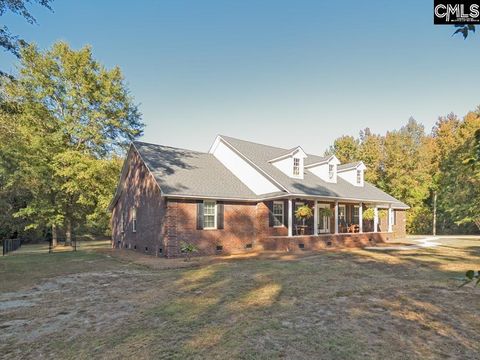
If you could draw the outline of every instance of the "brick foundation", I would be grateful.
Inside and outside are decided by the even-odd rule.
[[[347,248],[373,246],[378,243],[382,243],[389,240],[393,240],[394,233],[378,232],[379,233],[345,234],[332,234],[313,236],[315,235],[295,236],[291,237],[283,236],[272,236],[261,239],[258,243],[258,250],[279,251],[292,251],[315,250],[321,250],[329,248]]]

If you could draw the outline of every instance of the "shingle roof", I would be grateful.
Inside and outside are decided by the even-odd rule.
[[[300,195],[390,203],[397,207],[407,208],[409,207],[366,181],[364,187],[357,187],[338,177],[336,183],[327,183],[306,169],[304,175],[304,179],[294,179],[286,175],[268,161],[284,154],[290,150],[251,142],[225,136],[220,136],[262,171],[283,187],[287,191],[280,191],[276,193],[257,195],[252,191],[211,154],[141,142],[134,142],[134,146],[157,181],[163,193],[168,196],[209,197],[215,198],[252,200],[277,196],[284,196],[289,194]],[[305,165],[321,162],[329,158],[309,154],[305,161]]]
[[[337,183],[330,183],[321,179],[306,169],[304,175],[304,179],[297,179],[289,177],[269,162],[267,161],[279,154],[286,153],[285,149],[278,148],[221,135],[222,138],[251,161],[259,168],[283,186],[289,193],[303,195],[332,197],[339,198],[392,203],[395,206],[408,208],[408,206],[369,183],[365,182],[363,187],[354,186],[338,176]],[[305,165],[320,162],[328,158],[307,154]]]
[[[257,198],[255,194],[225,167],[211,154],[141,142],[133,142],[135,147],[148,168],[155,178],[161,189],[163,194],[168,195],[173,195],[228,198],[251,199]]]
[[[361,161],[357,161],[355,162],[343,164],[337,166],[337,170],[344,170],[348,169],[355,168],[360,164],[362,163]]]

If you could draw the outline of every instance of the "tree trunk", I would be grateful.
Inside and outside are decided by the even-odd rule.
[[[54,223],[52,226],[52,248],[54,248],[56,247],[58,243],[57,231],[57,227]]]
[[[66,233],[65,246],[70,245],[72,244],[72,240],[71,242],[72,236],[72,225],[70,219],[67,219],[66,222]]]

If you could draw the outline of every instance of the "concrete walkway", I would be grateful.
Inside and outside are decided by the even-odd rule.
[[[399,246],[393,246],[387,247],[389,246],[371,247],[365,247],[365,249],[370,250],[384,251],[395,250],[412,250],[416,249],[436,247],[436,246],[441,245],[438,241],[437,243],[436,240],[439,240],[439,237],[429,236],[431,237],[427,237],[419,239],[411,239],[411,241],[415,243],[411,245]]]

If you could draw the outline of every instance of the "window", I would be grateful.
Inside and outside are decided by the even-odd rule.
[[[362,178],[362,174],[361,170],[357,170],[356,176],[357,184],[361,184]]]
[[[136,233],[135,232],[137,231],[137,219],[136,208],[132,208],[132,232]]]
[[[212,201],[204,201],[204,229],[215,229],[216,227],[216,202]]]
[[[329,164],[329,179],[333,179],[334,177],[334,166],[333,164]]]
[[[397,221],[396,217],[397,213],[395,210],[392,210],[392,225],[396,225]]]
[[[274,224],[273,222],[274,227],[279,227],[283,226],[284,210],[284,203],[282,202],[274,202],[273,205],[273,216]]]
[[[124,233],[125,229],[124,216],[123,211],[121,214],[120,225],[121,233]]]
[[[353,209],[353,220],[354,224],[359,224],[359,206],[355,205]]]
[[[300,174],[300,159],[298,158],[293,158],[293,175],[295,176],[299,176]]]

